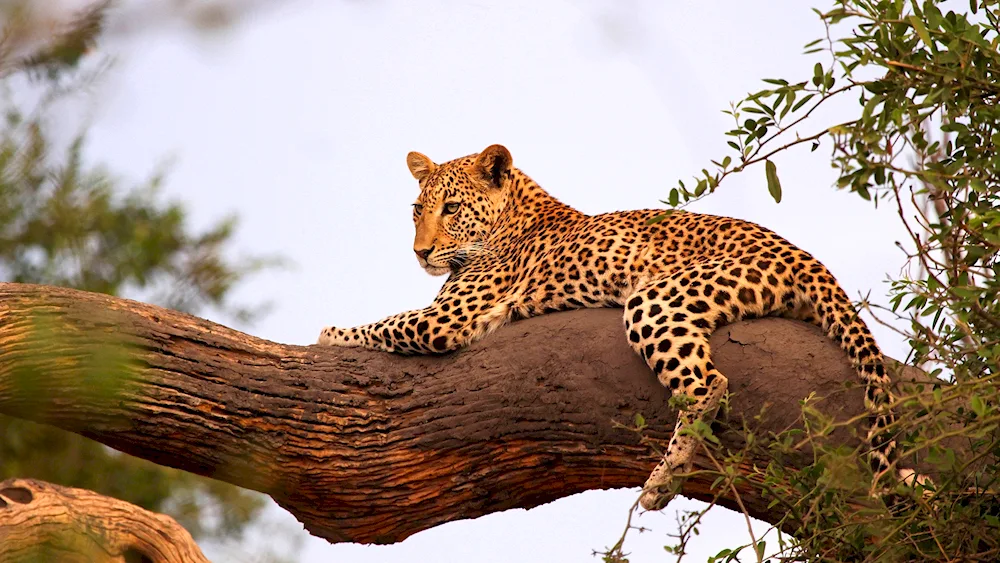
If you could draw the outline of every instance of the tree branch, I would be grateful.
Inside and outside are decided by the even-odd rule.
[[[30,479],[8,479],[0,483],[0,561],[12,562],[60,561],[66,563],[124,563],[133,562],[170,563],[209,563],[189,534],[171,517],[150,512],[132,504],[85,490],[59,486]]]
[[[630,424],[636,412],[645,416],[651,436],[667,439],[675,418],[667,404],[669,396],[625,342],[620,310],[592,310],[553,314],[513,324],[461,353],[437,357],[406,357],[364,350],[274,344],[201,319],[132,301],[55,287],[0,283],[0,412],[68,429],[133,455],[270,494],[314,535],[333,541],[392,543],[439,524],[517,507],[528,508],[585,490],[640,486],[657,460],[636,434],[613,423]],[[712,336],[713,359],[730,380],[732,427],[765,411],[758,429],[777,433],[796,424],[800,400],[812,392],[826,399],[826,412],[842,420],[864,412],[860,386],[844,389],[856,376],[841,351],[812,326],[781,318],[725,326]],[[735,487],[751,516],[773,523],[781,516],[755,488],[745,484]],[[711,475],[689,478],[682,493],[701,500],[714,498]],[[738,433],[719,431],[724,448],[742,449]],[[731,491],[722,491],[721,505],[736,506]],[[695,468],[713,469],[709,459],[699,458]],[[849,444],[858,443],[845,431],[840,439]],[[808,460],[788,460],[791,470]]]

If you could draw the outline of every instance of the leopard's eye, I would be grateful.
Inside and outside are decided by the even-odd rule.
[[[422,213],[423,209],[423,205],[421,204],[413,204],[413,208],[414,212],[416,215],[420,215]]]
[[[444,207],[443,214],[453,214],[457,212],[460,206],[460,203],[447,203]]]

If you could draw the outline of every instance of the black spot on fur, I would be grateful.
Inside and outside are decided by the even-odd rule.
[[[695,344],[691,342],[687,342],[678,348],[678,354],[681,359],[686,358],[690,356],[694,349]]]
[[[693,313],[702,313],[707,312],[710,308],[707,302],[700,300],[688,305],[687,310]]]

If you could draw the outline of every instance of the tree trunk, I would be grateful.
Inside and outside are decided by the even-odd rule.
[[[586,490],[640,486],[657,460],[635,431],[625,429],[640,412],[649,425],[647,435],[666,439],[676,417],[668,406],[669,394],[625,343],[620,310],[591,310],[552,314],[512,324],[463,352],[437,357],[406,357],[367,350],[285,345],[262,340],[195,317],[123,299],[55,287],[0,283],[0,412],[74,431],[130,454],[269,494],[317,536],[336,542],[391,543],[439,524],[517,507],[528,508]],[[863,413],[861,386],[844,387],[857,379],[844,354],[813,326],[783,319],[766,319],[723,327],[712,336],[713,358],[730,383],[729,426],[738,428],[745,419],[764,432],[779,432],[797,424],[800,400],[813,392],[825,398],[825,412],[841,419]],[[783,515],[750,485],[736,487],[750,516],[774,523]],[[711,475],[688,478],[682,494],[699,499],[714,499]],[[742,449],[739,433],[719,430],[723,448]],[[720,491],[722,505],[736,506],[730,490]],[[697,458],[697,469],[715,469],[705,457]],[[846,432],[839,438],[849,445],[858,443]],[[787,460],[791,471],[806,460]],[[766,466],[767,458],[747,462]]]
[[[170,517],[148,511],[126,502],[81,489],[64,487],[29,479],[8,479],[0,483],[0,562],[25,562],[58,561],[67,563],[208,563],[189,533]]]

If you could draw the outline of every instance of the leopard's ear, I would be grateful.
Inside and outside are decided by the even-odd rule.
[[[512,157],[508,149],[503,146],[498,144],[494,144],[483,150],[478,156],[473,166],[473,170],[477,173],[494,188],[502,188],[505,184],[509,176],[512,169]]]
[[[437,165],[430,160],[426,155],[418,152],[410,152],[407,156],[406,161],[409,169],[414,178],[420,181],[435,170]]]

